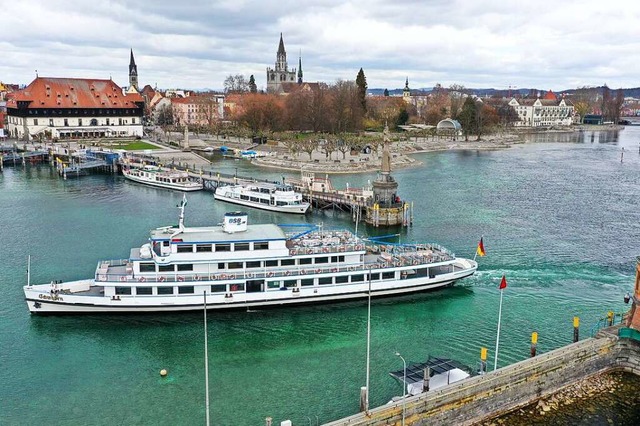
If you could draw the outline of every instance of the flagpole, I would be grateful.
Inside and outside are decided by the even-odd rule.
[[[498,327],[497,332],[496,347],[495,351],[494,368],[494,372],[497,368],[498,355],[499,341],[500,336],[501,318],[502,305],[503,297],[503,289],[501,289],[500,292],[500,303],[499,308]]]
[[[475,261],[478,254],[478,246],[474,255],[473,261]],[[483,239],[483,235],[481,235],[481,241],[480,239],[481,243]]]
[[[207,311],[206,290],[204,293],[204,346],[205,358],[205,389],[206,421],[206,425],[209,426],[210,424],[210,413],[209,390],[209,384],[208,361],[208,350],[207,327]]]

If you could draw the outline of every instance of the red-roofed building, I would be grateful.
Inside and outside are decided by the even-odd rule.
[[[224,118],[224,95],[214,94],[209,94],[205,95],[170,98],[171,103],[178,124],[192,126],[208,126],[215,122]]]
[[[534,99],[519,99],[513,98],[509,101],[508,105],[512,107],[518,115],[519,120],[514,123],[514,126],[529,127],[567,126],[572,125],[575,113],[573,104],[568,100],[561,98],[558,102],[554,94],[554,99],[544,99],[540,98]]]
[[[113,80],[64,78],[52,78],[38,77],[25,88],[16,92],[7,102],[8,130],[10,137],[29,140],[43,137],[50,138],[61,138],[135,137],[143,134],[142,120],[144,104],[142,96],[137,93],[125,93]]]
[[[544,96],[542,99],[547,100],[557,101],[557,97],[550,89]]]

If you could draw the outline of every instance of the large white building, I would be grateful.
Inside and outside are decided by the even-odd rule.
[[[568,126],[572,124],[574,115],[574,107],[572,103],[562,98],[559,100],[550,91],[544,98],[530,99],[520,99],[512,98],[507,105],[513,107],[518,116],[519,120],[513,123],[514,126],[531,127]]]
[[[38,77],[25,88],[14,93],[7,103],[7,129],[10,137],[28,140],[43,138],[52,139],[115,137],[134,137],[143,135],[142,120],[145,100],[137,92],[127,93],[112,80]]]

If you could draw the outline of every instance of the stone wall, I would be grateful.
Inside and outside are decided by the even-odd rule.
[[[407,398],[406,403],[405,421],[406,425],[453,424],[468,425],[490,417],[494,417],[529,403],[575,382],[610,369],[622,369],[640,375],[640,343],[629,339],[619,340],[614,334],[603,337],[587,339],[497,370],[429,393]],[[400,425],[402,417],[402,403],[398,402],[373,409],[368,416],[360,414],[329,423],[330,426],[347,425]]]

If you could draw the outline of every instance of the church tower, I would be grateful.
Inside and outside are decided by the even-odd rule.
[[[130,56],[129,73],[129,87],[133,87],[137,90],[139,90],[138,87],[138,76],[137,67],[135,63],[134,57],[132,49],[131,50]]]
[[[303,74],[301,60],[301,52],[299,58],[298,72],[297,77],[298,75],[298,84],[302,84],[303,82]]]
[[[403,100],[407,103],[411,103],[411,93],[410,89],[408,85],[408,78],[407,76],[405,86],[403,90]]]
[[[269,67],[267,69],[267,92],[278,93],[282,92],[282,83],[296,83],[296,69],[289,70],[286,55],[282,34],[281,32],[280,37],[279,45],[276,57],[275,68],[273,69]]]

